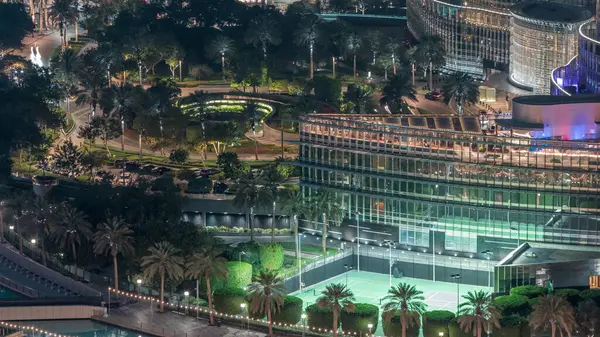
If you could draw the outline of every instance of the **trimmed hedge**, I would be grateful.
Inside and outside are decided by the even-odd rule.
[[[368,323],[374,324],[371,333],[375,332],[379,323],[379,308],[375,305],[364,303],[355,303],[355,312],[350,312],[342,311],[341,316],[342,330],[365,334],[369,334]]]
[[[382,320],[383,324],[384,335],[387,337],[398,337],[402,336],[402,328],[400,319],[400,315],[396,314],[388,323],[386,320]],[[420,330],[419,326],[415,324],[407,329],[406,333],[406,337],[419,337],[419,330]]]
[[[252,280],[252,265],[248,263],[244,262],[239,262],[236,261],[227,263],[228,269],[228,275],[227,279],[225,283],[225,287],[232,288],[243,288],[250,284]]]
[[[501,317],[500,322],[501,328],[499,329],[493,328],[491,336],[494,337],[517,337],[521,336],[525,337],[529,337],[529,335],[523,335],[523,325],[527,325],[527,321],[519,315],[510,315]]]
[[[284,252],[283,247],[279,244],[269,244],[260,246],[259,251],[259,259],[262,267],[267,270],[279,270],[283,266],[284,258]]]
[[[448,327],[449,323],[455,319],[455,313],[445,310],[436,310],[432,311],[428,311],[423,314],[423,337],[439,337],[439,332],[444,332],[445,337],[449,335],[449,331]]]
[[[291,324],[297,324],[301,319],[303,305],[303,301],[299,298],[294,296],[285,296],[284,301],[283,307],[277,312],[272,313],[272,317],[273,321],[286,323]]]
[[[307,325],[313,327],[331,330],[333,325],[333,313],[327,308],[320,308],[317,304],[313,304],[308,306],[305,310],[307,317]],[[338,328],[339,326],[342,320],[338,320]]]
[[[493,304],[497,309],[501,311],[502,316],[509,316],[514,314],[519,315],[525,317],[529,315],[532,309],[528,301],[529,299],[528,297],[520,295],[511,295],[509,296],[499,296],[493,299]]]
[[[583,291],[579,293],[579,296],[584,300],[592,299],[599,307],[600,305],[600,289],[589,289]]]
[[[448,328],[449,330],[449,337],[473,337],[473,333],[472,330],[468,333],[463,331],[456,320],[455,320],[450,323]],[[481,334],[485,336],[485,333]]]
[[[241,314],[242,310],[239,304],[246,303],[248,293],[246,291],[240,288],[223,288],[213,291],[213,305],[215,311],[230,314]]]
[[[536,286],[528,285],[526,286],[521,286],[515,287],[510,289],[510,295],[518,295],[525,296],[531,299],[534,298],[547,294],[547,288],[540,286]]]
[[[553,292],[555,295],[565,297],[575,308],[578,304],[582,299],[580,295],[580,291],[576,289],[566,288],[562,289],[558,289]]]

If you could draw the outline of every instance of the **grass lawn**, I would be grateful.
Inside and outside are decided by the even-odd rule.
[[[322,249],[321,251],[321,246],[302,244],[301,247],[302,252],[312,254],[321,255]],[[295,243],[293,242],[284,242],[280,244],[283,246],[282,247],[287,250],[291,250],[295,251]],[[327,248],[327,253],[331,255],[331,254],[335,254],[339,251],[338,250],[334,248]]]

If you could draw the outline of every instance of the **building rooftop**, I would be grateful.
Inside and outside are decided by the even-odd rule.
[[[531,19],[565,23],[575,23],[584,21],[589,19],[592,17],[592,13],[584,8],[576,6],[553,2],[525,2],[512,6],[510,11],[516,15]]]
[[[528,105],[554,105],[561,104],[584,103],[600,103],[600,95],[585,95],[563,96],[537,95],[528,95],[526,96],[519,96],[514,98],[512,102]]]
[[[519,265],[542,264],[581,261],[595,259],[600,259],[600,251],[597,247],[581,246],[572,246],[567,249],[562,245],[551,244],[532,242],[528,242],[514,251],[514,255],[504,263],[501,262],[502,265]]]

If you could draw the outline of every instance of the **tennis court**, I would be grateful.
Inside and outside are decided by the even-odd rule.
[[[349,289],[354,293],[355,299],[354,303],[368,303],[380,306],[383,304],[382,299],[387,293],[390,287],[389,282],[389,275],[368,272],[350,271],[319,283],[292,294],[301,298],[306,306],[314,303],[326,286],[332,283],[338,283],[347,284]],[[429,280],[410,278],[406,277],[398,278],[391,278],[393,287],[401,282],[415,285],[417,289],[423,291],[428,310],[446,310],[455,312],[457,304],[457,284],[449,282],[436,282]],[[490,290],[486,287],[460,284],[460,297],[470,291],[481,290]],[[383,331],[380,324],[376,332],[377,335],[383,335]]]

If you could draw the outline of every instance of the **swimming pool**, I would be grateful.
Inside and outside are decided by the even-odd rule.
[[[108,325],[90,320],[59,320],[57,321],[38,321],[26,322],[38,328],[44,329],[54,333],[63,334],[76,337],[151,337],[134,331],[122,329],[117,327]]]
[[[16,293],[4,287],[0,286],[0,299],[21,299],[25,298],[23,295]]]

